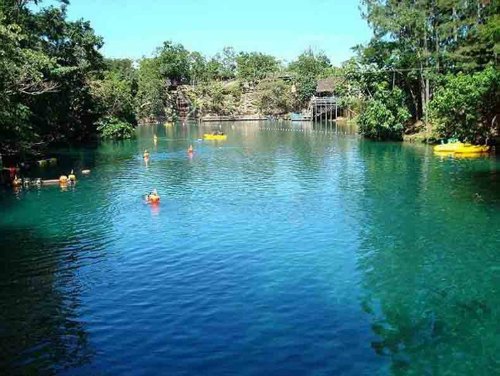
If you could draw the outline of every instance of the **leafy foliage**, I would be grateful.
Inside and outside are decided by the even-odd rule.
[[[281,80],[277,80],[266,80],[260,83],[258,89],[259,96],[258,101],[258,107],[261,113],[265,114],[276,115],[285,114],[294,110],[296,98],[290,85]]]
[[[104,78],[100,80],[95,80],[91,82],[91,90],[99,105],[101,112],[106,116],[111,116],[122,119],[130,123],[134,123],[136,122],[134,110],[134,100],[132,88],[132,82],[122,76],[117,72],[110,71],[105,73]]]
[[[233,47],[224,47],[222,53],[217,54],[214,58],[215,62],[215,66],[219,69],[217,70],[215,78],[223,80],[229,80],[235,78],[236,74],[236,53]]]
[[[208,73],[207,62],[204,56],[200,53],[195,51],[189,54],[189,59],[190,73],[191,83],[195,84],[208,81],[210,77]]]
[[[325,72],[331,68],[331,63],[324,53],[315,53],[312,49],[308,49],[297,58],[297,60],[292,62],[288,67],[290,71],[296,74],[297,78],[297,92],[300,100],[303,104],[307,103],[314,94],[316,90],[317,79],[325,74]]]
[[[449,85],[448,75],[466,74],[470,75],[483,70],[490,64],[498,69],[498,54],[500,43],[500,26],[499,22],[500,2],[479,0],[467,1],[438,1],[424,0],[408,1],[362,0],[363,15],[374,31],[374,38],[365,46],[357,46],[355,64],[350,64],[346,73],[350,79],[355,80],[362,96],[367,99],[374,95],[377,86],[383,84],[389,87],[398,87],[405,95],[405,103],[410,111],[414,122],[429,120],[429,109],[434,108],[434,120],[438,120],[442,131],[445,123],[450,124],[456,116],[460,117],[461,108],[450,108],[449,121],[444,121],[444,111],[438,117],[435,107],[443,107],[445,103],[433,104],[433,98],[439,94],[442,84]],[[485,127],[472,131],[470,123],[476,120],[462,120],[455,124],[468,129],[452,132],[470,138],[479,137],[478,131],[485,138]],[[491,103],[492,108],[498,108],[498,103]],[[477,96],[471,91],[471,99]],[[449,125],[444,128],[451,129]]]
[[[120,140],[132,138],[135,134],[134,127],[129,123],[122,121],[114,116],[104,117],[104,118],[100,120],[97,129],[100,134],[101,138],[111,140]]]
[[[401,140],[405,124],[410,119],[410,113],[404,104],[404,93],[398,88],[391,90],[380,84],[373,98],[368,101],[364,110],[359,117],[358,121],[361,133],[370,138],[382,140],[386,140],[390,139]]]
[[[430,104],[430,117],[441,137],[446,138],[452,137],[471,142],[482,142],[492,132],[493,120],[496,115],[500,113],[500,73],[495,68],[491,67],[481,72],[473,74],[450,75],[446,77],[444,85],[439,88]]]
[[[180,44],[174,44],[169,41],[164,42],[163,46],[157,50],[156,58],[160,75],[163,79],[168,79],[172,82],[177,84],[189,82],[190,76],[190,53]]]
[[[143,58],[140,62],[137,74],[138,80],[138,89],[135,100],[136,104],[136,116],[140,119],[154,119],[159,118],[165,115],[165,111],[164,98],[166,98],[167,92],[167,86],[164,79],[160,76],[159,64],[156,58]]]
[[[241,80],[254,83],[265,78],[269,75],[278,71],[279,69],[279,64],[276,58],[272,56],[256,52],[247,53],[242,51],[236,58],[237,68],[237,77]]]
[[[240,103],[242,93],[238,82],[235,81],[224,83],[217,81],[213,81],[199,86],[196,91],[196,96],[198,100],[199,109],[201,113],[224,115],[231,115],[235,114]]]
[[[98,51],[102,44],[102,39],[95,35],[88,21],[66,21],[66,1],[62,2],[60,7],[53,6],[45,8],[37,8],[38,1],[24,1],[0,0],[0,152],[13,153],[30,150],[35,146],[44,146],[51,142],[68,142],[84,140],[96,133],[95,125],[99,116],[94,99],[90,93],[88,81],[103,68],[103,59]]]

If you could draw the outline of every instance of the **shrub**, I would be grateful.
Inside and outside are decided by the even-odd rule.
[[[237,82],[233,82],[226,84],[219,82],[213,82],[201,85],[196,90],[198,97],[196,102],[198,108],[202,114],[229,115],[235,114],[241,100],[241,90]]]
[[[293,111],[295,102],[295,98],[292,92],[291,86],[281,80],[265,80],[258,85],[258,98],[257,105],[260,112],[267,115],[278,115],[287,113]]]
[[[447,76],[443,86],[437,90],[432,100],[429,104],[429,113],[430,119],[440,137],[447,138],[458,138],[466,141],[477,142],[488,137],[491,130],[492,120],[499,111],[500,103],[500,73],[495,68],[489,68],[481,72],[471,75],[461,74]]]
[[[105,139],[120,140],[132,138],[135,134],[134,128],[131,124],[121,120],[115,117],[106,117],[101,120],[97,128],[101,138]]]
[[[369,138],[383,140],[393,139],[398,140],[402,139],[405,124],[411,116],[409,111],[405,104],[405,100],[403,92],[398,88],[390,90],[384,85],[378,85],[377,90],[373,98],[369,100],[366,106],[361,113],[358,120],[359,130],[361,134]]]
[[[254,83],[279,70],[279,63],[275,57],[257,52],[248,53],[242,52],[236,57],[238,79],[245,81]]]

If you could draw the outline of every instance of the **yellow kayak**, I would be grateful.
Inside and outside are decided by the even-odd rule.
[[[227,135],[223,134],[224,135],[208,134],[204,134],[204,137],[202,137],[206,140],[225,140],[227,139]]]
[[[452,143],[444,144],[434,146],[434,151],[437,152],[460,153],[464,153],[468,154],[475,153],[484,153],[490,150],[490,146],[482,146],[459,142]]]

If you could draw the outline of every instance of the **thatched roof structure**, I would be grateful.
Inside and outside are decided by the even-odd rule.
[[[336,84],[335,79],[332,77],[324,79],[322,79],[317,81],[316,93],[319,94],[333,94],[335,90]]]

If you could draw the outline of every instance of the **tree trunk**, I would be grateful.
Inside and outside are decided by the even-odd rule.
[[[427,16],[424,19],[424,30],[423,43],[424,51],[423,55],[424,55],[425,66],[426,70],[424,70],[421,63],[421,79],[422,89],[421,87],[422,93],[422,112],[424,120],[427,124],[427,106],[430,94],[429,81],[428,77],[424,77],[427,75],[427,69],[429,66],[429,54],[428,45],[427,20]]]
[[[412,83],[408,81],[408,79],[407,74],[399,72],[404,82],[404,84],[408,89],[410,93],[412,101],[413,109],[413,114],[415,115],[415,119],[418,120],[420,119],[419,108],[419,104],[418,99],[412,86]]]
[[[453,24],[454,42],[457,43],[458,41],[458,36],[457,19],[457,14],[456,9],[453,5],[452,12]]]
[[[426,96],[425,83],[425,82],[422,63],[421,62],[420,71],[420,80],[419,84],[420,88],[420,95],[421,99],[420,108],[420,115],[421,113],[420,119],[416,119],[418,120],[425,119]]]

